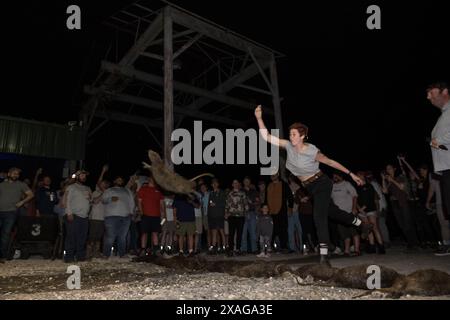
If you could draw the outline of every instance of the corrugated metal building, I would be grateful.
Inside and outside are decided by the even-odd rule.
[[[85,134],[83,129],[77,126],[67,126],[4,116],[0,116],[0,152],[20,154],[23,155],[72,160],[84,160],[85,154]]]

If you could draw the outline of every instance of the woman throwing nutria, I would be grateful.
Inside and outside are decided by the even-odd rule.
[[[319,164],[322,163],[347,174],[359,185],[363,183],[356,175],[339,163],[323,155],[318,148],[312,144],[305,142],[308,132],[308,127],[298,122],[293,124],[289,128],[289,140],[281,139],[269,134],[263,122],[261,105],[255,109],[255,116],[258,122],[260,132],[264,140],[272,144],[286,149],[287,153],[286,168],[293,174],[299,178],[303,185],[313,197],[313,211],[314,219],[320,246],[320,263],[330,265],[328,258],[328,246],[329,240],[328,217],[340,223],[348,225],[353,225],[361,228],[363,238],[365,238],[371,229],[371,225],[367,224],[362,224],[361,220],[352,214],[341,210],[335,205],[331,199],[332,186],[333,184],[330,178],[319,169]]]

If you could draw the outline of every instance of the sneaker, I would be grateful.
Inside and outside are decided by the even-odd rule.
[[[442,247],[438,249],[438,251],[434,254],[437,256],[445,256],[450,255],[450,246],[442,246]]]
[[[262,258],[266,257],[266,254],[263,252],[259,253],[257,256],[258,258]]]
[[[265,254],[264,258],[270,258],[271,257],[270,253],[266,253],[268,254]]]
[[[336,247],[334,251],[332,253],[336,255],[343,255],[343,254],[342,250],[338,247]]]

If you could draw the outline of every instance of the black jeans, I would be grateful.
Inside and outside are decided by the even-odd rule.
[[[281,213],[271,215],[273,220],[273,228],[272,243],[272,247],[274,247],[275,240],[278,235],[280,249],[287,249],[288,239],[288,232],[287,213],[285,212],[279,212]]]
[[[242,237],[243,228],[245,220],[245,217],[230,216],[228,219],[229,227],[229,235],[228,242],[229,250],[233,251],[234,249],[234,242],[235,232],[236,234],[236,250],[240,250]]]
[[[313,212],[314,222],[316,227],[318,239],[320,244],[329,244],[330,240],[328,225],[328,217],[339,223],[347,225],[352,225],[355,220],[355,216],[351,213],[346,212],[338,208],[331,199],[331,195],[333,184],[330,178],[325,175],[323,175],[313,182],[306,185],[306,188],[312,196],[313,200]]]
[[[401,205],[398,200],[394,200],[390,203],[392,203],[392,210],[395,216],[397,223],[406,239],[408,246],[417,246],[419,243],[416,232],[414,226],[411,214],[411,211],[407,203]]]
[[[89,223],[88,218],[82,218],[73,214],[73,221],[69,222],[66,215],[64,218],[66,228],[65,249],[66,253],[64,259],[67,260],[72,260],[75,258],[79,260],[86,258],[86,246],[88,231]]]
[[[420,243],[429,242],[433,240],[433,231],[425,212],[426,209],[424,204],[423,204],[418,200],[409,200],[409,207],[410,207],[416,230]]]

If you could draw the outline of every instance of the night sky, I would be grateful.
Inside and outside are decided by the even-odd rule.
[[[301,121],[310,127],[310,141],[317,146],[327,155],[353,170],[368,169],[378,170],[387,163],[394,161],[398,152],[405,153],[414,165],[431,162],[427,139],[440,112],[427,101],[425,91],[428,84],[437,80],[448,81],[450,77],[449,46],[450,23],[444,1],[393,1],[389,3],[360,1],[195,1],[173,1],[178,5],[285,54],[278,64],[279,83],[285,130],[293,121]],[[102,20],[132,1],[29,1],[5,6],[4,11],[10,14],[11,22],[4,21],[3,51],[8,55],[3,65],[8,70],[3,79],[8,86],[0,114],[59,123],[77,119],[80,106],[87,97],[82,94],[83,85],[90,83],[98,71],[98,53],[111,29],[101,26]],[[105,125],[87,148],[86,168],[96,173],[104,162],[109,162],[117,173],[132,174],[145,159],[146,149],[156,147],[145,129],[117,123]],[[178,168],[182,174],[191,175],[206,171],[242,178],[245,173],[257,173],[257,167],[225,167],[207,168],[200,166]],[[66,29],[66,7],[71,4],[79,4],[82,12],[82,31],[70,31]],[[366,26],[366,7],[371,4],[380,5],[382,15],[382,30],[368,30]]]

